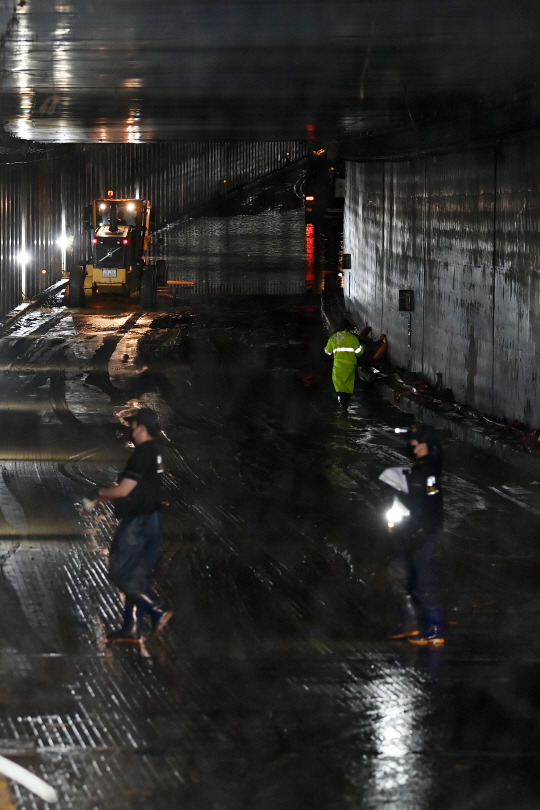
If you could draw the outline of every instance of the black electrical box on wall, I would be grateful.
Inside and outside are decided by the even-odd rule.
[[[399,312],[414,312],[414,290],[399,290]]]
[[[351,269],[351,254],[345,253],[342,256],[342,269]]]

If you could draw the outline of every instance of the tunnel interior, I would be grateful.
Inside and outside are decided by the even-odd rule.
[[[75,810],[185,807],[189,810],[312,810],[535,808],[538,792],[538,430],[540,411],[536,368],[539,292],[538,4],[417,0],[222,2],[0,0],[2,133],[0,139],[0,752],[55,787],[61,806]],[[390,497],[378,478],[383,468],[409,463],[398,433],[419,419],[436,421],[445,450],[445,527],[436,555],[447,627],[445,648],[420,649],[387,637],[395,613],[388,573],[394,540],[383,518]],[[118,523],[110,503],[84,514],[81,500],[91,489],[114,482],[132,450],[125,417],[141,405],[157,410],[163,429],[165,533],[154,579],[175,614],[164,635],[121,649],[107,644],[107,633],[121,623],[124,605],[108,576],[109,549]],[[151,263],[167,262],[168,277],[149,307],[96,294],[68,307],[63,290],[78,266],[83,272],[91,242],[88,205],[111,197],[152,201]],[[389,349],[382,361],[361,368],[349,412],[338,410],[324,343],[343,314]],[[329,223],[307,202],[310,169],[321,158],[333,183],[324,205]],[[41,801],[17,780],[0,780],[18,810],[38,810]]]

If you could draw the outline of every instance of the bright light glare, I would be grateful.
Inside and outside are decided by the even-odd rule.
[[[135,211],[136,207],[134,203],[133,202],[129,202],[126,207],[127,209],[127,211],[131,212]]]
[[[386,514],[386,517],[388,524],[393,526],[401,521],[405,517],[410,515],[409,509],[396,498],[394,498],[393,504]]]
[[[25,250],[21,250],[18,255],[18,260],[21,265],[25,265],[29,260],[30,258],[30,254]]]
[[[59,248],[63,250],[67,250],[70,246],[72,241],[70,237],[69,237],[65,235],[58,237],[58,238],[56,243]]]

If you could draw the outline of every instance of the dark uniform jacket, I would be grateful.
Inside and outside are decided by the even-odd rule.
[[[443,496],[441,486],[441,465],[438,459],[430,454],[416,460],[407,479],[409,492],[407,493],[399,492],[399,499],[410,511],[410,516],[403,521],[403,531],[414,533],[419,531],[426,532],[434,532],[442,528],[443,522]]]

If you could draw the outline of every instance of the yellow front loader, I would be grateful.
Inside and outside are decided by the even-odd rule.
[[[148,247],[150,240],[150,218],[151,206],[148,200],[115,198],[113,192],[109,192],[107,198],[95,199],[91,205],[89,260],[70,269],[67,296],[68,306],[84,307],[88,296],[109,294],[139,296],[143,308],[151,308],[156,306],[158,282],[166,284],[166,264],[161,260],[154,265],[148,264]]]

